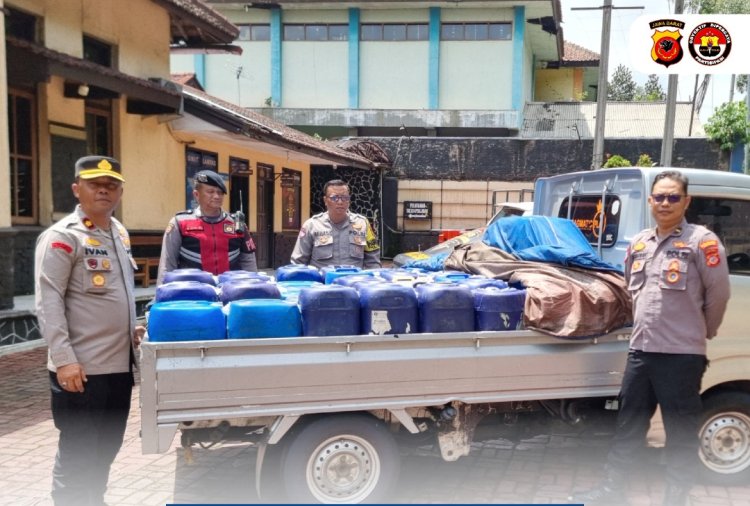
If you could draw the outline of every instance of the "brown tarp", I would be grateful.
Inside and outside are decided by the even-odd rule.
[[[524,324],[526,328],[565,338],[579,338],[604,334],[631,323],[632,303],[623,275],[615,272],[562,266],[551,263],[523,261],[504,251],[487,245],[480,241],[458,248],[446,259],[445,270],[456,270],[522,284],[526,287],[527,291],[524,313]]]

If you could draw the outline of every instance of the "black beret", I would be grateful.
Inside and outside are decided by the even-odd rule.
[[[209,170],[202,170],[195,174],[194,178],[194,182],[204,184],[218,188],[226,194],[227,190],[221,175],[213,171]]]
[[[109,177],[123,182],[125,181],[121,174],[121,169],[120,162],[113,158],[102,156],[86,156],[77,160],[75,164],[75,177],[83,179],[92,179],[100,177]]]

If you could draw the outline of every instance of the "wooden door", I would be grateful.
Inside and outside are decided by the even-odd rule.
[[[256,254],[258,268],[265,269],[273,267],[273,234],[274,212],[274,170],[273,166],[258,164],[257,191],[257,225],[255,239],[257,249]]]

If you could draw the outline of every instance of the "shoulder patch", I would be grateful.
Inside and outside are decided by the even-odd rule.
[[[51,248],[56,249],[60,249],[64,251],[69,254],[71,254],[73,250],[72,246],[64,242],[58,241],[51,243]]]
[[[705,250],[714,247],[718,247],[718,241],[713,239],[709,240],[703,241],[699,244],[699,249]]]

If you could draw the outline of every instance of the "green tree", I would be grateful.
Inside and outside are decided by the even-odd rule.
[[[647,101],[651,102],[662,101],[666,100],[666,95],[656,74],[650,74],[646,83],[642,87],[638,86],[635,99],[639,101]]]
[[[693,12],[701,14],[750,14],[750,3],[746,0],[687,0],[685,3],[685,12]]]
[[[747,107],[744,101],[723,103],[708,120],[705,129],[708,138],[720,144],[721,150],[731,150],[738,143],[746,143],[750,142],[750,124],[747,119]]]
[[[637,85],[633,78],[631,70],[621,64],[617,66],[608,85],[607,95],[607,99],[613,101],[633,101],[636,95]]]

